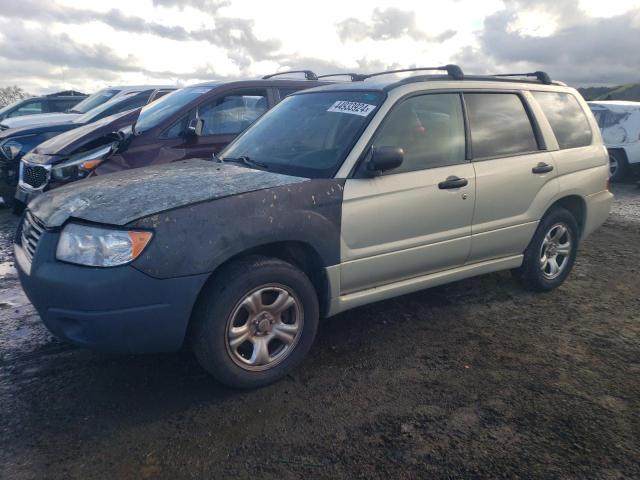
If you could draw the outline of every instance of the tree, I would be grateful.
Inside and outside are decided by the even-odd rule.
[[[32,96],[19,87],[17,85],[0,88],[0,108],[5,106],[18,100]]]

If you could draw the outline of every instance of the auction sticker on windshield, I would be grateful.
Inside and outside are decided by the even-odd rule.
[[[348,101],[337,101],[326,111],[331,112],[347,113],[362,116],[367,116],[377,107],[374,105],[358,102]]]

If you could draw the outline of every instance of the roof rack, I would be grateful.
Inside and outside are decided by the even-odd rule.
[[[553,83],[550,76],[546,72],[542,71],[534,71],[536,72],[524,73],[505,74],[501,74],[489,75],[495,77],[536,77],[536,79],[542,83],[547,84],[551,84]]]
[[[306,81],[307,80],[316,80],[319,78],[313,71],[309,70],[291,70],[289,71],[279,72],[272,74],[263,76],[262,79],[264,80],[269,79],[276,76],[285,75],[295,73],[304,73]]]
[[[352,81],[363,81],[372,77],[390,74],[410,72],[421,71],[446,71],[448,75],[457,80],[461,80],[464,78],[464,74],[461,68],[456,65],[450,64],[445,66],[435,67],[420,67],[385,71],[368,74],[363,74],[348,72],[350,73],[338,73],[321,75],[317,77],[322,78],[338,76],[349,76]]]
[[[367,78],[367,76],[368,75],[350,72],[348,73],[340,73],[328,74],[320,75],[319,74],[318,79],[330,77],[341,76],[349,76],[352,82],[353,81],[361,81]]]
[[[464,74],[461,68],[457,65],[451,64],[438,67],[420,67],[404,69],[392,70],[363,75],[363,80],[369,78],[376,76],[399,73],[419,71],[446,71],[448,75],[457,80],[461,80],[464,78]]]

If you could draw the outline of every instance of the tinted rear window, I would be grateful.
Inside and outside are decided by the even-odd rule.
[[[517,94],[489,93],[464,93],[467,108],[471,132],[473,157],[477,159],[511,155],[532,152],[538,150],[538,146],[530,119],[520,98]]]
[[[540,105],[551,126],[555,136],[561,149],[573,148],[590,145],[592,141],[592,132],[585,114],[577,100],[573,95],[567,93],[553,92],[531,92]]]

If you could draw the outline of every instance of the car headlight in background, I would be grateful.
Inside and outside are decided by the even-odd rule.
[[[54,179],[60,181],[67,181],[86,177],[111,155],[116,149],[117,143],[110,143],[91,150],[79,153],[74,155],[66,161],[52,167],[51,172]]]
[[[137,231],[110,229],[71,223],[64,227],[59,239],[56,252],[56,259],[63,261],[81,265],[97,267],[112,267],[125,264],[134,260],[140,255],[152,238],[153,234],[148,231]]]
[[[611,145],[620,144],[627,141],[627,132],[623,127],[619,125],[615,125],[615,126],[604,129],[603,134],[603,139],[606,145]]]
[[[18,157],[22,151],[23,145],[19,142],[15,140],[10,140],[3,142],[0,146],[4,154],[8,159],[12,160]]]

